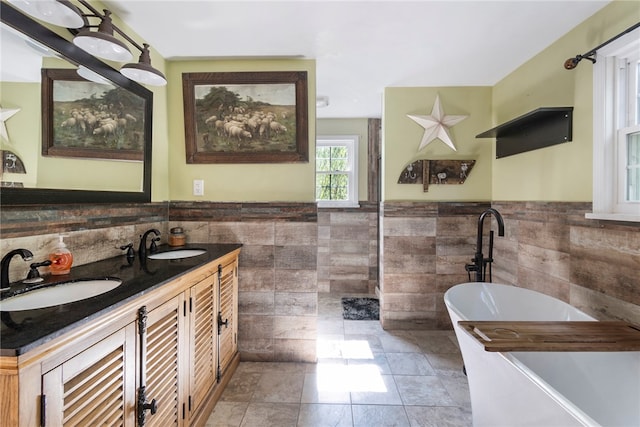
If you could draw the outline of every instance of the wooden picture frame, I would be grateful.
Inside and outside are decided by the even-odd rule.
[[[153,107],[144,98],[124,88],[111,83],[105,79],[103,83],[89,81],[79,76],[75,69],[42,69],[42,155],[56,157],[73,157],[118,160],[143,161],[147,128],[145,118],[150,116],[149,110]]]
[[[308,121],[308,95],[307,72],[302,71],[284,72],[235,72],[183,73],[183,87],[186,159],[187,163],[283,163],[308,162],[309,150]]]

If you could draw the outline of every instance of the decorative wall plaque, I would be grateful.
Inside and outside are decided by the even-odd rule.
[[[401,173],[398,180],[398,184],[409,184],[422,183],[424,192],[427,192],[430,184],[434,184],[438,185],[445,184],[463,184],[466,180],[475,164],[476,160],[429,160],[426,159],[413,162],[406,166]]]

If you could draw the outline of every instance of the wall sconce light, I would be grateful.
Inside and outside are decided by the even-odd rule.
[[[128,46],[122,41],[115,37],[114,33],[118,34],[141,52],[138,63],[129,63],[123,66],[120,71],[124,76],[139,83],[157,86],[166,85],[167,81],[164,75],[158,70],[152,67],[151,64],[148,44],[141,46],[125,33],[113,24],[110,11],[105,9],[102,14],[85,0],[77,0],[78,3],[88,9],[90,13],[82,13],[80,9],[67,0],[41,0],[37,1],[23,0],[7,0],[15,6],[31,16],[51,24],[73,29],[81,28],[74,37],[73,43],[94,56],[111,61],[122,62],[131,60],[133,56]],[[97,26],[89,23],[89,18],[97,18],[101,21]],[[97,27],[97,32],[90,29]]]

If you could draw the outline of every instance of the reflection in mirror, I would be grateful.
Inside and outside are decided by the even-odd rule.
[[[142,86],[127,79],[115,70],[76,47],[68,41],[7,5],[1,2],[0,23],[0,103],[3,113],[0,140],[0,151],[14,155],[26,173],[18,173],[17,169],[1,168],[2,176],[1,204],[15,204],[150,201],[151,119],[152,93]],[[18,110],[5,120],[3,112]],[[7,158],[7,154],[3,154],[3,163]]]

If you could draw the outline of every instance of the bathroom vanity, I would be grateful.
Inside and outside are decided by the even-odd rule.
[[[238,258],[241,245],[196,245],[207,251],[201,255],[177,259],[128,259],[124,256],[72,268],[70,279],[107,276],[119,278],[124,282],[112,291],[84,300],[42,309],[1,312],[2,319],[0,364],[1,420],[13,426],[116,425],[133,426],[187,426],[204,424],[239,362],[237,347]]]

